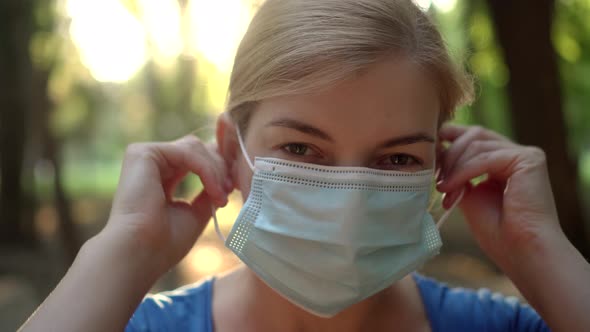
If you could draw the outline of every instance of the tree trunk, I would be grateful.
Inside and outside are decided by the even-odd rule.
[[[546,152],[551,182],[559,213],[560,222],[567,236],[586,258],[590,253],[586,237],[583,214],[578,193],[578,180],[577,157],[569,154],[566,126],[562,109],[562,99],[559,74],[556,55],[551,42],[551,33],[554,5],[554,0],[531,0],[511,1],[489,0],[488,1],[498,40],[503,50],[504,59],[510,72],[508,91],[513,127],[517,141],[522,144],[539,146]]]
[[[80,236],[76,229],[75,223],[71,211],[71,204],[63,184],[63,171],[60,150],[61,145],[59,140],[53,134],[49,126],[50,120],[50,116],[54,106],[47,94],[47,89],[49,74],[48,69],[35,69],[33,72],[33,85],[31,89],[33,95],[32,112],[36,120],[31,126],[34,130],[36,135],[35,139],[41,151],[38,153],[52,164],[54,170],[53,183],[53,203],[59,217],[59,230],[66,260],[67,266],[71,266],[82,244]]]
[[[48,63],[34,67],[32,73],[32,84],[29,89],[32,97],[29,128],[33,140],[38,151],[34,156],[36,161],[43,157],[52,164],[54,171],[52,188],[53,192],[53,203],[59,218],[59,230],[67,266],[71,266],[82,244],[82,240],[77,230],[72,213],[71,204],[63,183],[63,173],[61,153],[61,140],[54,135],[50,127],[51,114],[54,110],[54,104],[48,95],[48,86],[49,76],[53,67],[62,60],[58,58],[52,58]],[[43,25],[36,24],[36,31],[52,34],[56,33],[54,17],[53,19],[45,21]],[[51,11],[50,0],[36,0],[37,10]]]
[[[28,196],[32,195],[32,187],[27,193],[23,185],[23,170],[27,133],[27,126],[31,99],[30,90],[32,75],[32,66],[29,55],[29,43],[33,27],[33,2],[29,0],[5,0],[0,3],[0,44],[2,48],[0,55],[0,165],[1,172],[0,215],[0,242],[8,245],[31,246],[36,244],[32,213],[22,213],[27,209],[33,208],[26,203],[32,201]]]

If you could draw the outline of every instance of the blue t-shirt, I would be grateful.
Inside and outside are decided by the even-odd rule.
[[[485,289],[475,291],[462,288],[451,288],[432,279],[417,274],[413,274],[419,289],[426,310],[426,314],[433,332],[459,332],[466,331],[489,332],[528,332],[551,331],[540,317],[530,306],[522,304],[515,298],[505,297]],[[175,290],[146,296],[130,320],[125,330],[126,332],[143,331],[172,331],[213,332],[212,311],[212,289],[214,278],[210,278],[202,282],[181,287]]]

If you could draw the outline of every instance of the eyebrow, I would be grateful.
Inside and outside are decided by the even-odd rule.
[[[288,128],[296,130],[306,134],[314,136],[324,140],[332,142],[334,141],[332,137],[320,129],[313,126],[293,119],[284,118],[269,122],[266,126],[276,126]]]
[[[403,145],[408,145],[422,142],[435,143],[435,139],[431,136],[424,133],[417,133],[415,134],[411,134],[393,138],[385,141],[384,143],[380,144],[379,148],[386,148]]]
[[[274,120],[265,125],[265,127],[271,126],[275,126],[289,128],[327,141],[334,142],[334,139],[328,134],[320,129],[313,126],[297,120],[286,118]],[[386,148],[403,145],[408,145],[416,143],[425,142],[434,143],[436,139],[424,133],[416,133],[392,138],[387,140],[379,145],[379,148]]]

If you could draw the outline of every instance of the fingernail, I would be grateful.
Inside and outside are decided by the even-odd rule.
[[[227,196],[225,196],[219,200],[218,201],[218,206],[220,207],[224,207],[226,204],[227,206],[228,200]]]
[[[228,194],[224,186],[220,186],[220,190],[217,196],[216,202],[219,204],[222,204],[226,199],[227,201],[227,196]]]
[[[228,203],[229,201],[227,197],[223,200],[223,201],[221,205],[221,207],[225,207]]]

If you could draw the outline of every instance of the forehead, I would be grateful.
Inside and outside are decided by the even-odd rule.
[[[329,131],[336,136],[340,133],[350,134],[352,130],[356,135],[369,134],[381,131],[387,134],[392,132],[401,134],[417,130],[435,133],[440,109],[436,88],[432,79],[411,62],[403,59],[389,59],[374,64],[361,74],[315,93],[270,98],[261,102],[252,116],[250,125],[254,127],[281,117],[286,117],[304,121]]]

